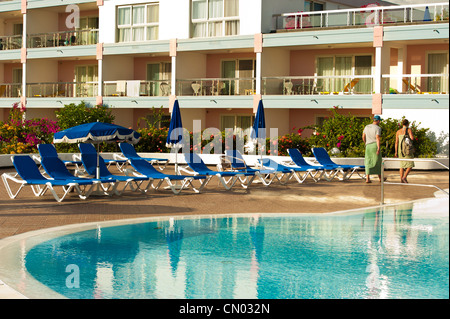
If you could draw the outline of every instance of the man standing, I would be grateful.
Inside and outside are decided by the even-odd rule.
[[[378,126],[381,121],[381,117],[379,115],[375,115],[372,124],[367,125],[364,129],[362,137],[364,142],[366,146],[365,151],[365,163],[366,183],[371,183],[370,176],[372,174],[377,174],[381,182],[381,169],[382,159],[380,147],[381,143],[381,127]]]

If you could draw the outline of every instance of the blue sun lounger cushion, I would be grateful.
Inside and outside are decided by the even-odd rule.
[[[73,179],[49,179],[43,176],[39,170],[39,168],[31,157],[27,155],[16,156],[12,157],[13,164],[18,174],[4,173],[2,174],[2,178],[9,196],[14,199],[25,186],[30,186],[35,196],[43,196],[47,190],[50,190],[55,199],[59,202],[63,201],[66,196],[74,189],[81,199],[86,199],[89,195],[92,189],[92,186],[88,192],[83,192],[79,186],[83,186],[94,185],[93,181],[89,180],[85,180],[81,181]],[[8,182],[11,181],[21,185],[19,188],[14,194]],[[63,190],[63,195],[59,197],[54,188],[56,186],[61,186]],[[17,178],[19,175],[21,179]]]

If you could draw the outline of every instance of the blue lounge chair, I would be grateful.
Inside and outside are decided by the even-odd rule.
[[[190,174],[207,176],[206,184],[210,181],[212,177],[216,176],[222,184],[226,190],[230,190],[238,181],[243,188],[247,188],[253,181],[255,177],[255,173],[251,172],[229,172],[215,171],[207,167],[203,161],[198,154],[194,153],[185,153],[184,156],[189,168],[183,167],[178,168]]]
[[[314,170],[314,174],[312,171],[310,175],[316,183],[323,178],[328,181],[331,181],[337,173],[337,171],[333,169],[328,169],[321,165],[312,165],[307,162],[306,161],[301,153],[298,149],[288,149],[288,152],[293,163],[298,167],[311,170]],[[320,176],[316,177],[319,173],[320,171]]]
[[[30,186],[35,196],[43,196],[49,189],[57,202],[62,202],[69,193],[74,189],[78,193],[79,198],[84,199],[88,198],[93,189],[94,183],[90,180],[85,180],[67,179],[63,178],[59,179],[49,179],[43,176],[35,162],[30,156],[26,155],[20,156],[13,156],[12,161],[17,173],[3,173],[2,177],[5,187],[10,198],[14,199],[25,186]],[[20,185],[19,189],[14,193],[9,185],[8,181],[12,181]],[[63,190],[63,195],[59,196],[55,190],[55,186],[61,186]],[[79,186],[90,186],[91,186],[87,192],[83,192]]]
[[[40,157],[33,157],[40,162],[42,158],[47,157],[54,157],[59,158],[58,154],[54,145],[52,144],[38,144],[38,149]],[[71,164],[78,165],[82,165],[82,161],[66,160],[62,160],[65,165]]]
[[[189,188],[190,185],[196,193],[200,192],[206,184],[207,177],[199,175],[195,176],[177,175],[164,174],[164,173],[158,170],[150,163],[145,159],[130,159],[130,164],[136,171],[139,175],[135,176],[144,176],[148,178],[153,181],[156,180],[160,180],[156,186],[151,184],[154,189],[158,189],[164,180],[170,188],[174,194],[178,194],[184,189]],[[198,189],[191,183],[195,180],[202,181],[200,186]],[[176,184],[177,181],[181,181],[181,186]],[[171,183],[175,180],[175,184]]]
[[[342,173],[342,177],[337,177],[341,180],[345,180],[350,178],[355,171],[361,178],[365,178],[365,176],[360,175],[357,170],[366,168],[362,165],[340,165],[333,162],[325,149],[321,147],[311,149],[314,155],[318,162],[325,167],[333,168],[337,171]]]
[[[261,166],[268,168],[286,175],[287,177],[286,182],[283,182],[281,178],[280,181],[283,185],[288,181],[294,177],[298,183],[303,183],[308,176],[314,176],[311,174],[315,172],[315,169],[304,168],[296,166],[289,166],[278,163],[273,160],[268,158],[264,158],[259,160]]]
[[[100,191],[99,187],[97,188],[98,194],[110,195],[109,194],[115,193],[115,192],[119,184],[116,180],[111,178],[95,179],[88,179],[84,177],[75,176],[70,173],[63,162],[57,157],[42,157],[41,164],[45,171],[51,178],[56,179],[70,180],[71,179],[75,181],[84,181],[89,180],[98,185],[98,186],[102,186],[103,191]],[[108,184],[106,187],[102,184]]]
[[[100,178],[103,179],[107,178],[114,179],[121,182],[125,182],[125,186],[123,187],[122,191],[117,191],[117,188],[115,192],[118,195],[122,194],[128,185],[133,192],[137,190],[145,194],[147,188],[150,186],[150,182],[145,189],[141,188],[144,181],[149,181],[148,177],[127,176],[121,175],[115,175],[110,172],[107,167],[103,158],[94,154],[90,154],[82,153],[81,158],[83,165],[85,168],[87,173],[92,176],[96,176],[97,164],[97,157],[100,173]],[[84,145],[83,143],[79,145]]]
[[[125,157],[121,159],[129,160],[134,159],[143,159],[153,164],[158,164],[159,168],[159,169],[163,170],[167,164],[168,163],[168,159],[156,158],[148,158],[139,156],[136,151],[133,145],[132,145],[128,143],[119,143],[119,146],[124,156]],[[120,159],[120,155],[115,154],[118,159]],[[163,164],[165,165],[160,165]]]
[[[119,171],[123,172],[124,168],[126,168],[126,166],[128,162],[126,159],[104,159],[104,161],[107,165],[107,169],[108,167],[109,169],[110,165],[115,164]],[[87,143],[81,143],[78,145],[80,150],[81,154],[92,154],[97,155],[97,151],[93,144]]]
[[[275,179],[279,180],[281,183],[284,173],[280,171],[278,171],[271,169],[258,169],[249,167],[246,163],[241,153],[237,150],[225,150],[225,158],[230,164],[233,170],[238,171],[254,173],[258,178],[265,186],[269,186]],[[281,174],[281,178],[277,175]]]

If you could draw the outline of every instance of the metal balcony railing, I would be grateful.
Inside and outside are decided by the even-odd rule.
[[[26,85],[26,96],[29,97],[94,97],[98,95],[98,82],[49,82],[45,83],[30,83]]]
[[[350,75],[346,76],[302,76],[280,77],[262,77],[262,94],[267,95],[309,95],[320,94],[324,95],[333,94],[337,95],[341,94],[371,94],[373,91],[373,79],[372,75]]]
[[[449,74],[410,74],[408,75],[402,74],[400,75],[382,75],[382,93],[387,94],[397,94],[401,93],[406,94],[449,94]]]
[[[315,28],[336,27],[345,27],[368,26],[383,25],[397,23],[403,24],[410,23],[426,23],[430,21],[448,21],[449,17],[449,3],[433,3],[431,4],[403,5],[399,6],[370,6],[352,9],[304,12],[298,12],[278,14],[273,16],[273,30],[299,30]]]
[[[129,80],[127,81],[124,80],[120,81],[105,81],[103,87],[103,96],[126,96],[130,97],[147,96],[169,96],[171,88],[170,81],[166,80],[143,81],[139,80]]]
[[[230,96],[239,95],[248,95],[255,94],[256,80],[255,78],[199,78],[195,79],[183,79],[177,80],[176,95],[199,96],[232,95]]]
[[[21,49],[22,47],[22,36],[20,35],[16,35],[12,36],[0,36],[0,50],[8,50]]]
[[[87,45],[98,44],[98,29],[92,29],[90,30],[67,31],[33,34],[29,34],[27,37],[27,48],[38,48],[53,47],[66,46]]]
[[[19,97],[21,96],[21,92],[22,84],[20,83],[0,83],[0,98],[10,98]]]

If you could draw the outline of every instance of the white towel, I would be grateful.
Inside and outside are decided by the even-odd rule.
[[[140,89],[140,80],[134,80],[132,81],[127,81],[127,96],[132,97],[139,97]]]
[[[125,93],[126,89],[126,81],[117,81],[116,88],[117,93]]]

